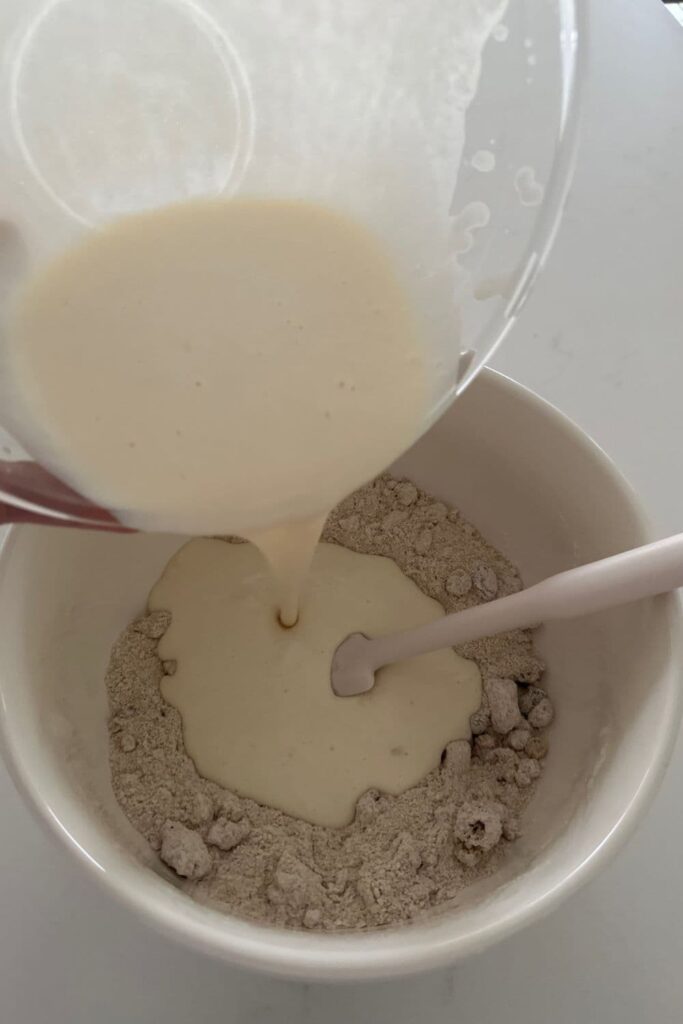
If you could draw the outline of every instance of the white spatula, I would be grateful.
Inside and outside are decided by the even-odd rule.
[[[351,634],[337,648],[332,660],[331,680],[333,690],[339,697],[356,695],[369,691],[374,685],[376,671],[383,666],[442,648],[456,646],[487,636],[552,620],[577,617],[668,591],[683,586],[683,533],[596,562],[563,572],[510,596],[440,618],[423,626],[384,636],[369,638],[360,633]]]

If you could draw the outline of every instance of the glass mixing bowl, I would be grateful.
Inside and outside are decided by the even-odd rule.
[[[273,0],[78,0],[5,0],[0,13],[0,35],[7,43],[0,57],[0,331],[5,329],[14,293],[30,275],[84,233],[127,213],[199,196],[261,195],[312,199],[336,206],[374,228],[391,251],[406,282],[420,281],[421,301],[435,322],[430,354],[432,398],[422,426],[425,430],[470,382],[514,323],[552,243],[573,168],[580,72],[585,33],[572,0],[430,0],[368,5],[358,0],[342,5],[323,0],[288,6]],[[21,426],[11,419],[7,374],[0,373],[0,500],[25,517],[35,513],[66,522],[118,527],[115,516],[94,506],[32,460],[21,444]],[[478,55],[465,21],[474,7],[488,17],[488,39]],[[430,288],[444,277],[447,262],[447,307],[434,312]]]

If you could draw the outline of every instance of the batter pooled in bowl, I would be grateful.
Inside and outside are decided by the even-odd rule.
[[[361,629],[374,636],[388,629],[402,629],[443,616],[442,606],[422,593],[390,559],[353,552],[337,544],[318,544],[306,584],[298,622],[290,629],[279,623],[275,588],[263,556],[253,545],[199,538],[186,544],[171,560],[149,597],[149,609],[170,611],[171,623],[159,645],[160,657],[177,663],[177,671],[162,682],[162,696],[180,712],[186,749],[202,776],[262,803],[318,825],[341,827],[353,821],[356,800],[370,787],[397,794],[416,784],[437,764],[446,742],[470,737],[469,719],[481,703],[481,680],[477,667],[448,648],[386,667],[371,695],[340,700],[327,682],[334,652],[343,636]]]
[[[533,652],[531,634],[521,630],[466,645],[458,654],[477,663],[484,684],[481,706],[471,717],[472,741],[454,738],[425,777],[400,794],[367,791],[357,800],[353,822],[339,828],[321,826],[256,802],[202,777],[185,749],[181,716],[162,694],[178,666],[160,659],[158,647],[171,622],[168,611],[156,610],[131,624],[114,646],[107,676],[110,705],[110,751],[114,791],[123,811],[195,898],[237,915],[273,924],[331,930],[374,927],[404,922],[456,897],[466,885],[494,871],[519,831],[519,816],[531,796],[547,749],[546,729],[552,718],[552,704],[538,684],[544,668]],[[516,569],[455,511],[418,490],[412,483],[382,476],[344,501],[329,518],[322,539],[360,553],[387,557],[428,596],[450,612],[517,591],[521,585]]]

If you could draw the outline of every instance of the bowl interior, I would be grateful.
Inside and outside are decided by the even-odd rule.
[[[26,527],[11,532],[0,562],[0,643],[3,654],[0,680],[7,758],[20,786],[50,824],[118,896],[146,914],[153,922],[198,947],[233,961],[302,977],[361,977],[435,966],[485,946],[550,907],[601,862],[643,807],[664,764],[677,723],[678,676],[673,656],[675,599],[648,600],[598,616],[541,627],[537,645],[549,664],[546,682],[558,710],[547,765],[525,821],[525,830],[502,872],[471,891],[459,903],[416,925],[363,935],[313,936],[260,927],[198,905],[172,884],[172,878],[125,820],[113,797],[109,779],[104,673],[112,641],[133,615],[142,611],[150,587],[181,539],[155,535],[124,536]],[[568,567],[643,543],[646,527],[631,492],[603,454],[574,427],[543,402],[496,374],[485,372],[454,407],[396,466],[442,499],[452,502],[521,568],[526,585]]]

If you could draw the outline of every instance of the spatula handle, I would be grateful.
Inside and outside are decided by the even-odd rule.
[[[555,619],[578,617],[683,586],[683,533],[647,545],[560,573],[518,593],[475,608],[451,614],[420,627],[383,637],[372,638],[365,647],[365,656],[374,672],[384,665],[450,646],[455,646],[490,635]]]

